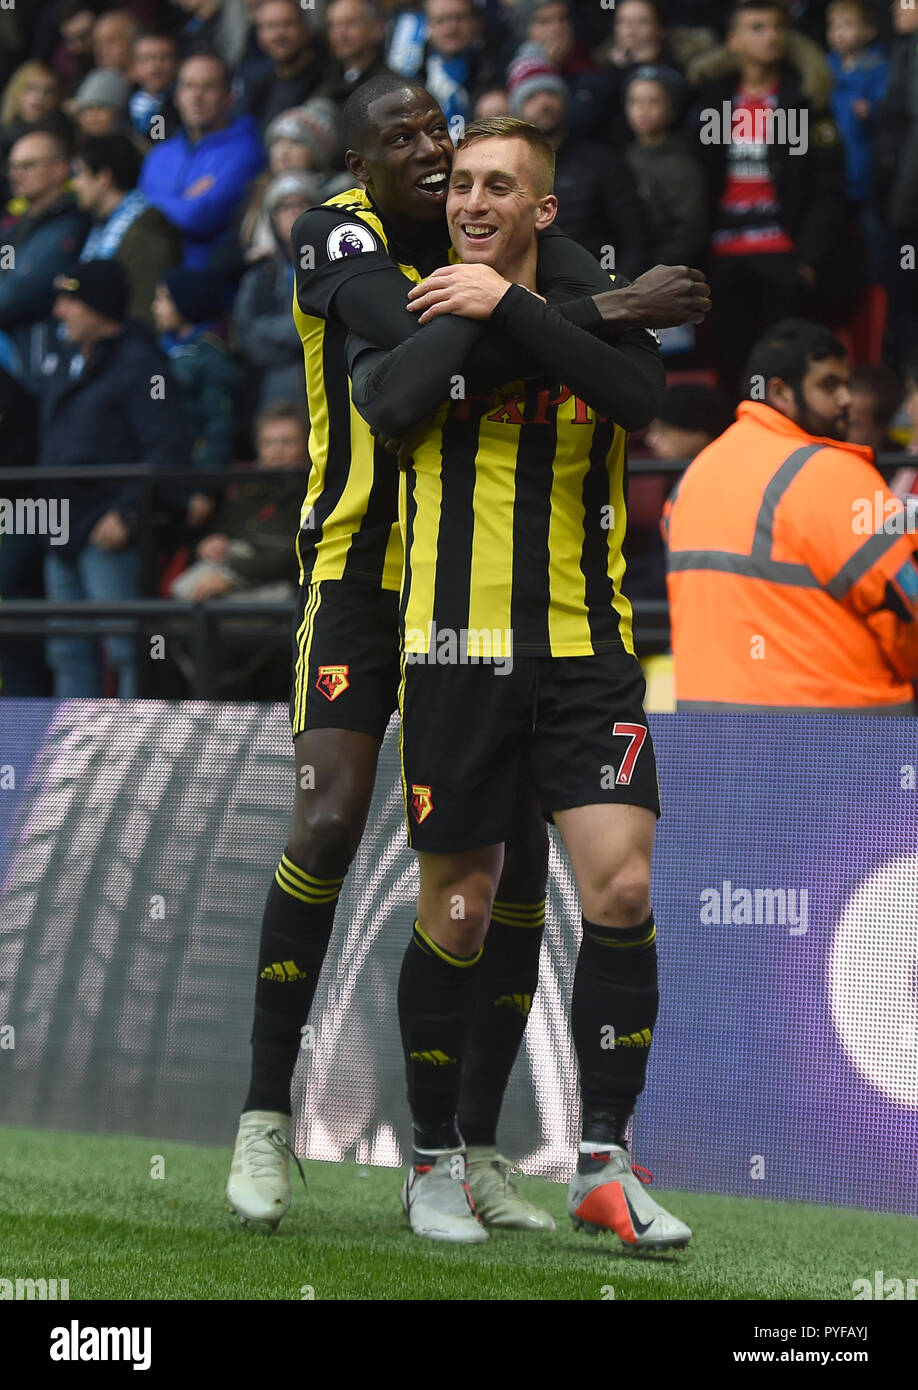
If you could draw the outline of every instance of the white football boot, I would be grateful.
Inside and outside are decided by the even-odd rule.
[[[585,1166],[591,1171],[575,1173],[568,1190],[568,1210],[575,1229],[583,1229],[590,1235],[605,1230],[613,1231],[630,1249],[661,1250],[683,1248],[692,1239],[692,1232],[688,1226],[669,1213],[646,1192],[645,1185],[652,1179],[637,1176],[647,1170],[632,1168],[629,1152],[619,1146],[612,1145],[588,1156]]]
[[[238,1215],[243,1225],[258,1226],[275,1230],[290,1205],[289,1156],[293,1156],[305,1184],[302,1167],[290,1143],[291,1117],[280,1112],[248,1111],[241,1115],[226,1192],[231,1210]]]
[[[437,1241],[473,1244],[483,1244],[489,1240],[488,1233],[478,1219],[468,1186],[465,1154],[461,1150],[437,1155],[432,1163],[416,1164],[410,1168],[401,1193],[402,1204],[414,1234]]]
[[[511,1179],[520,1173],[509,1161],[497,1152],[495,1146],[478,1146],[468,1145],[467,1150],[468,1184],[477,1214],[487,1228],[531,1231],[556,1229],[556,1223],[549,1213],[538,1208],[522,1196]]]

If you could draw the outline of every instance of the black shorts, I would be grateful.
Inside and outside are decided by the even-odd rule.
[[[603,803],[635,805],[661,814],[654,749],[643,707],[645,683],[638,660],[626,653],[617,652],[594,656],[515,659],[510,674],[498,674],[489,664],[448,666],[405,661],[401,696],[403,785],[410,845],[421,852],[457,853],[508,840],[514,824],[520,788],[531,781],[545,816],[573,807]]]
[[[325,580],[299,587],[293,626],[293,675],[290,710],[293,737],[308,729],[335,728],[368,733],[381,741],[397,703],[399,675],[398,593],[351,580]]]

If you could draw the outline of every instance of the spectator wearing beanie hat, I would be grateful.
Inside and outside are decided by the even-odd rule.
[[[85,137],[110,135],[116,133],[131,134],[129,118],[129,86],[123,75],[117,69],[94,69],[85,78],[73,99],[74,113],[80,134]]]
[[[39,468],[142,464],[165,468],[188,467],[192,437],[183,413],[175,404],[177,389],[166,360],[146,329],[124,318],[129,296],[128,282],[117,260],[90,261],[56,280],[55,316],[62,322],[64,336],[53,370],[44,380],[41,401]],[[63,545],[45,536],[45,593],[52,602],[84,599],[106,601],[140,596],[136,539],[140,504],[137,482],[96,481],[68,485],[69,525]],[[68,635],[47,642],[48,663],[54,674],[54,694],[59,697],[90,697],[104,694],[99,652],[93,639]],[[118,673],[117,695],[127,699],[138,693],[132,638],[111,636],[102,640],[109,662]],[[150,390],[150,380],[164,379],[166,404]],[[60,495],[60,484],[47,483],[51,497]]]
[[[592,59],[586,46],[576,34],[569,0],[516,0],[513,9],[513,21],[521,37],[526,41],[538,44],[565,82],[569,95],[568,123],[572,133],[602,140],[608,140],[607,119],[610,85],[609,76]]]
[[[556,155],[554,190],[559,202],[558,226],[600,260],[607,269],[632,279],[649,266],[645,220],[638,193],[627,164],[612,148],[573,134],[568,125],[568,92],[563,80],[538,45],[524,44],[509,69],[507,89],[511,114],[535,125],[545,134]]]
[[[332,101],[326,97],[317,96],[299,108],[281,114],[269,128],[267,138],[272,154],[271,175],[294,169],[307,169],[318,177],[322,185],[322,201],[353,186],[353,176],[348,172],[333,172],[342,166],[341,138],[339,131],[339,115]]]
[[[338,149],[337,116],[333,105],[327,98],[315,98],[303,107],[283,112],[271,122],[265,134],[270,168],[254,183],[248,204],[242,216],[238,238],[243,250],[245,264],[275,253],[276,241],[270,218],[265,208],[265,196],[268,186],[282,173],[310,171],[314,178],[310,196],[314,203],[322,203],[334,194],[354,186],[351,174],[330,174]]]
[[[234,320],[243,357],[254,370],[256,385],[256,405],[258,409],[278,400],[299,401],[306,410],[302,343],[291,310],[294,288],[294,266],[292,257],[291,234],[294,223],[301,214],[319,202],[318,186],[313,176],[305,171],[291,171],[273,180],[266,191],[265,204],[274,237],[274,253],[249,270],[244,277],[234,305]]]
[[[266,142],[271,150],[277,145],[295,146],[306,153],[294,163],[290,163],[290,150],[285,151],[285,161],[274,172],[286,172],[289,167],[306,168],[319,173],[330,170],[334,164],[339,142],[337,111],[329,98],[316,97],[302,106],[282,113],[269,125],[266,134]]]
[[[692,145],[676,129],[687,89],[683,78],[674,70],[658,65],[643,65],[634,70],[625,87],[625,117],[635,139],[624,152],[644,207],[649,237],[648,252],[651,263],[696,265],[706,252],[710,222],[704,171]]]
[[[569,98],[569,90],[559,71],[551,62],[540,45],[534,42],[527,42],[521,46],[509,68],[507,86],[510,115],[520,119],[525,119],[522,113],[528,99],[541,92],[551,91],[557,94],[564,100],[566,108]]]
[[[197,271],[179,267],[166,272],[157,287],[152,310],[160,336],[160,342],[176,379],[182,407],[194,431],[193,467],[203,472],[226,468],[232,460],[235,423],[235,403],[240,373],[222,329],[226,291],[226,280],[214,271]],[[200,526],[213,511],[218,490],[194,493],[189,501],[187,519],[189,526]]]

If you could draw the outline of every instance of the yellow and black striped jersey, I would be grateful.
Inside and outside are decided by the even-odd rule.
[[[632,610],[622,591],[626,521],[626,429],[643,428],[657,412],[666,381],[656,333],[642,328],[622,328],[609,342],[567,319],[562,309],[512,283],[497,301],[487,324],[515,343],[526,344],[542,372],[495,389],[477,379],[482,322],[448,315],[434,319],[411,338],[388,351],[355,333],[349,336],[347,351],[354,403],[376,428],[395,435],[414,430],[400,516],[406,554],[401,608],[406,655],[435,653],[438,661],[511,655],[568,657],[620,650],[633,655]]]
[[[304,348],[307,398],[310,423],[309,453],[311,464],[296,546],[302,582],[352,578],[397,590],[401,581],[402,549],[397,520],[398,469],[392,456],[376,443],[366,422],[352,406],[344,351],[347,329],[334,312],[334,296],[344,281],[393,267],[387,231],[364,189],[354,189],[338,195],[299,218],[292,234],[298,274],[292,309]],[[435,230],[423,269],[396,258],[397,270],[415,284],[448,259],[449,245],[444,229]]]
[[[407,556],[402,605],[405,652],[429,652],[441,641],[457,641],[466,656],[574,656],[618,649],[633,653],[631,606],[622,591],[625,514],[625,431],[586,405],[561,383],[542,378],[443,405],[413,454],[413,465],[407,471],[401,518]]]

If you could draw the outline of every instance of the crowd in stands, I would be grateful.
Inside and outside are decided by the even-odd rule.
[[[709,275],[714,308],[707,323],[662,332],[672,385],[659,418],[632,452],[686,460],[726,428],[740,394],[742,367],[764,328],[781,318],[807,317],[837,333],[853,364],[851,439],[885,454],[918,441],[918,7],[906,1],[792,0],[730,6],[707,0],[395,0],[123,0],[37,0],[0,10],[0,455],[7,466],[64,467],[137,463],[193,470],[195,481],[160,488],[156,507],[155,580],[139,571],[142,496],[135,482],[72,484],[69,543],[26,534],[0,534],[0,598],[105,599],[157,595],[188,599],[289,593],[298,576],[293,541],[309,463],[302,350],[291,312],[294,274],[289,234],[301,212],[352,186],[339,129],[342,106],[355,87],[387,69],[421,80],[442,105],[457,139],[466,120],[509,113],[539,126],[555,149],[559,225],[616,273],[632,278],[658,263],[698,265]],[[0,634],[2,694],[131,695],[136,688],[135,651],[129,638],[60,637],[41,643]],[[630,487],[630,597],[666,595],[660,516],[673,479],[639,478]],[[285,698],[285,661],[248,672],[240,639],[221,648],[227,691]],[[3,497],[34,496],[35,486],[0,476]],[[207,476],[235,465],[247,471],[229,486]],[[915,487],[915,471],[903,466],[894,483],[902,495]],[[285,469],[289,487],[256,475]],[[189,679],[187,653],[176,664]]]

